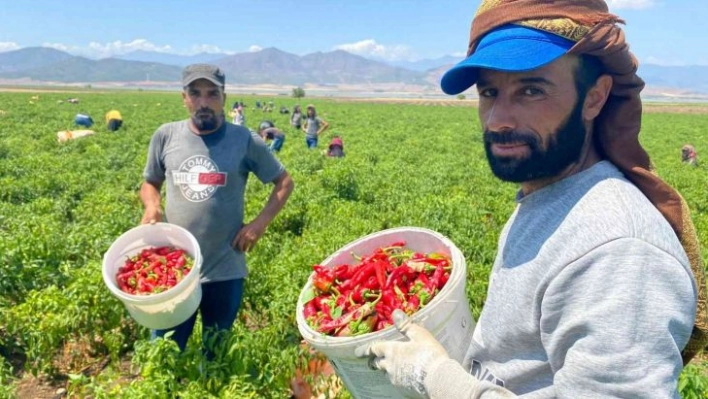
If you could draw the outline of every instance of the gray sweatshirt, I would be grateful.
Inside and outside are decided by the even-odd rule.
[[[681,351],[688,341],[695,318],[697,292],[686,254],[668,223],[642,193],[611,163],[603,161],[586,170],[518,199],[518,205],[502,232],[484,307],[473,335],[473,340],[462,365],[451,360],[430,371],[424,383],[432,398],[492,398],[521,396],[527,398],[595,398],[599,397],[678,398],[677,381],[682,368]]]

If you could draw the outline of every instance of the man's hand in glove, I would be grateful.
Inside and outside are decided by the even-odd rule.
[[[370,357],[370,366],[385,371],[393,385],[415,392],[424,397],[428,396],[424,384],[425,378],[428,373],[433,371],[443,362],[450,359],[446,351],[431,334],[424,328],[411,322],[405,313],[400,310],[394,310],[393,317],[395,327],[409,340],[402,342],[391,341],[385,342],[378,342],[356,348],[355,352],[358,357]]]

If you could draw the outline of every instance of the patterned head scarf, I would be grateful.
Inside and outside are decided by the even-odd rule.
[[[642,110],[640,92],[644,87],[644,81],[637,76],[638,61],[630,51],[622,30],[618,25],[625,22],[609,12],[605,0],[483,0],[472,22],[467,56],[472,55],[483,36],[490,31],[503,25],[512,24],[525,26],[553,33],[575,42],[568,54],[595,56],[601,63],[605,73],[612,77],[613,84],[608,100],[594,124],[594,131],[598,139],[601,154],[615,164],[645,195],[669,222],[687,253],[698,291],[698,305],[695,324],[691,338],[682,355],[685,364],[708,344],[708,307],[705,276],[697,237],[687,204],[679,193],[657,176],[648,155],[639,142]]]

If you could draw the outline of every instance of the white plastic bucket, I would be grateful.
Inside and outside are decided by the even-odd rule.
[[[400,241],[405,241],[407,247],[418,252],[439,252],[450,256],[452,261],[451,277],[441,291],[420,311],[414,314],[411,320],[427,328],[447,351],[451,357],[461,363],[471,341],[475,324],[465,292],[466,278],[466,264],[463,254],[449,239],[432,230],[414,227],[401,227],[381,231],[363,237],[344,246],[321,263],[324,267],[333,267],[341,263],[353,264],[358,263],[351,253],[361,256],[370,254],[378,248]],[[303,299],[312,288],[312,276],[303,289],[298,299],[296,320],[300,333],[308,343],[327,357],[353,397],[358,399],[405,398],[407,393],[399,390],[391,384],[384,372],[369,368],[368,359],[357,358],[353,351],[359,346],[377,341],[404,340],[403,336],[392,326],[380,331],[354,337],[334,337],[319,333],[308,325],[303,314]]]
[[[185,229],[177,225],[166,223],[143,224],[124,233],[112,244],[104,255],[102,269],[104,282],[112,293],[123,302],[130,314],[137,323],[152,329],[170,329],[180,324],[189,318],[198,308],[202,294],[200,280],[200,271],[202,260],[199,244],[194,236]],[[136,255],[144,248],[157,247],[161,246],[174,246],[185,250],[194,260],[193,268],[187,276],[176,285],[168,290],[157,294],[147,295],[133,295],[122,291],[117,287],[116,276],[119,268],[124,265],[126,258]]]

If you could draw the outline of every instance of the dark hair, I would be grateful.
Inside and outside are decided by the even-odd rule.
[[[265,120],[261,122],[259,126],[259,131],[263,131],[262,130],[275,127],[273,122],[269,120]]]
[[[594,86],[600,76],[605,72],[602,64],[597,57],[588,55],[579,55],[579,62],[574,74],[576,90],[577,90],[579,98],[583,98],[592,86]]]
[[[605,70],[600,60],[596,57],[588,55],[579,55],[579,62],[574,74],[576,90],[578,95],[578,101],[583,100],[588,92],[596,83],[600,76],[604,74]],[[593,133],[592,139],[594,146],[601,158],[607,158],[599,135]]]

